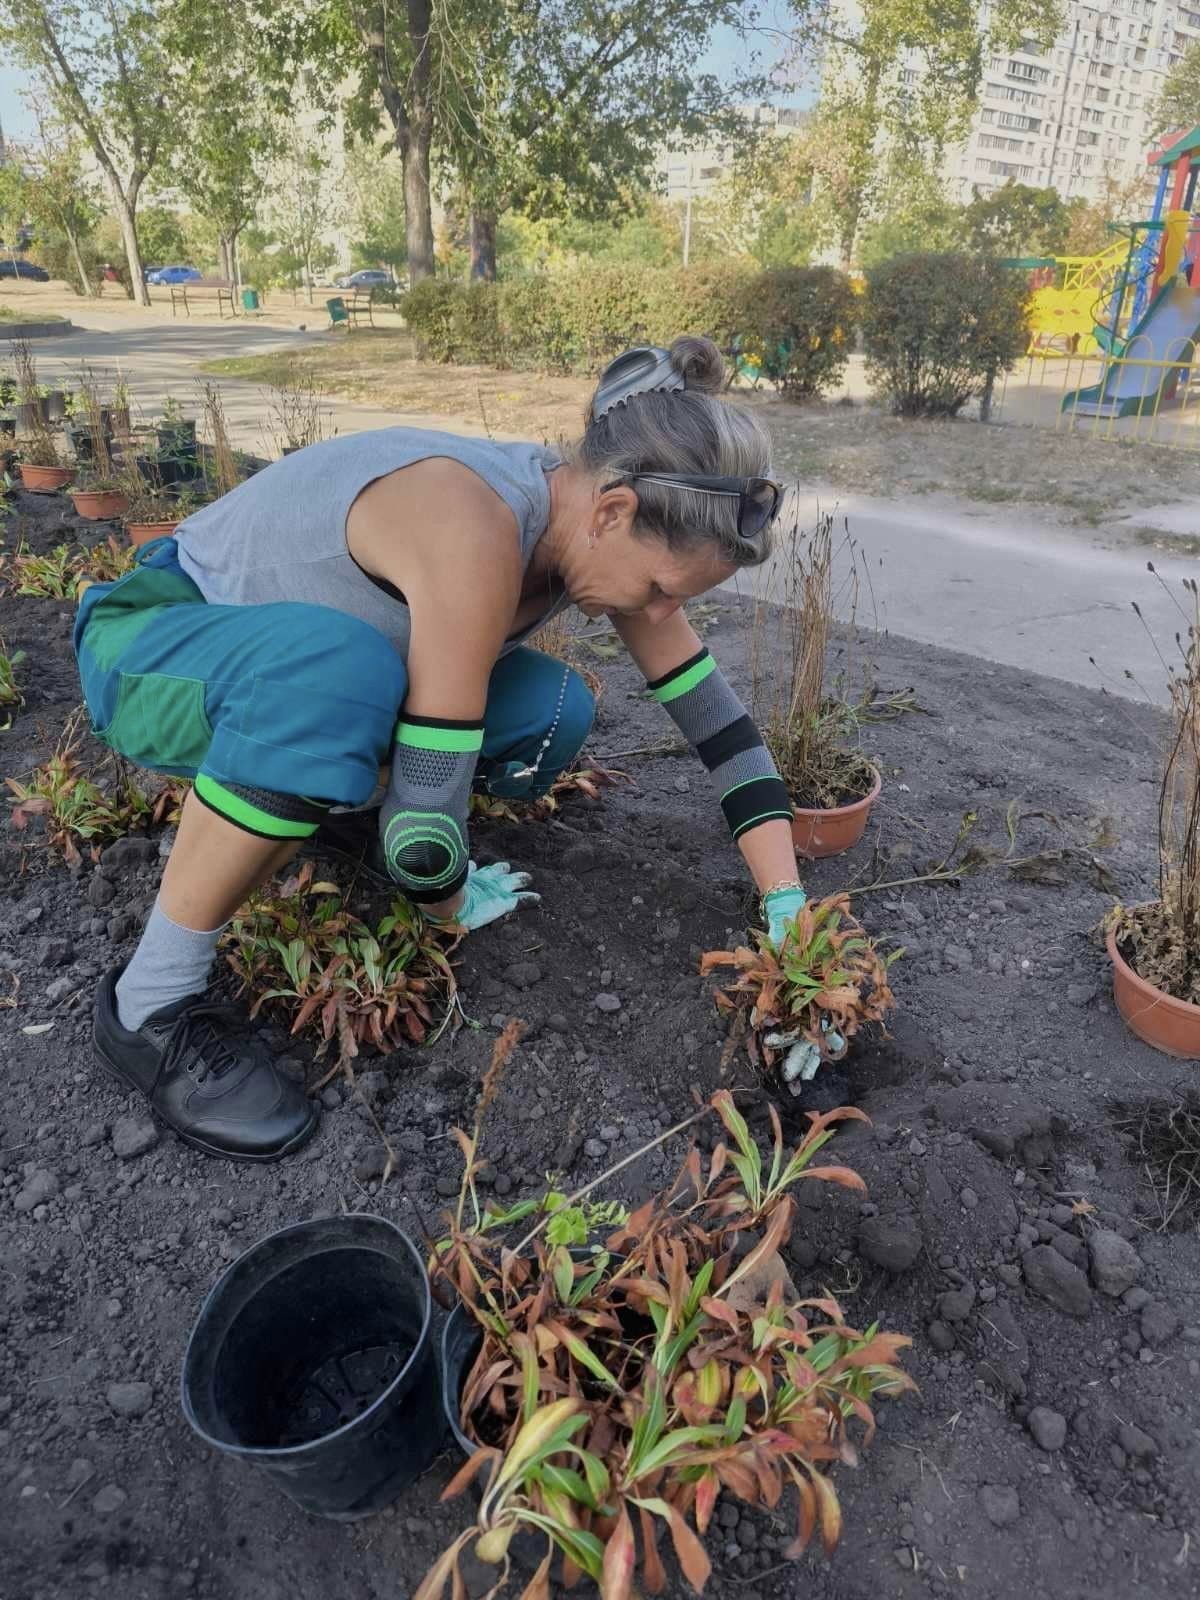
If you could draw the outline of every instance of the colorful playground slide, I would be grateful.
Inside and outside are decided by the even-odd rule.
[[[1065,396],[1061,409],[1088,416],[1121,417],[1156,412],[1161,402],[1173,398],[1180,380],[1193,364],[1200,337],[1200,296],[1179,272],[1160,289],[1126,339],[1120,357],[1106,357],[1101,382]],[[1169,365],[1178,356],[1180,365]]]

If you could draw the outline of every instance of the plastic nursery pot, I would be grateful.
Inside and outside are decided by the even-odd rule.
[[[794,846],[799,855],[812,859],[837,855],[857,844],[863,836],[873,807],[881,790],[881,774],[873,768],[873,785],[867,795],[846,805],[825,809],[795,807],[792,827]]]
[[[43,414],[47,421],[57,421],[62,420],[66,413],[66,396],[64,391],[60,389],[52,389],[47,391],[41,402]]]
[[[310,1513],[341,1521],[357,1520],[389,1504],[429,1463],[440,1444],[442,1431],[430,1326],[431,1298],[423,1261],[409,1239],[387,1219],[367,1214],[352,1214],[291,1225],[263,1239],[233,1263],[210,1292],[190,1337],[182,1372],[182,1405],[189,1424],[208,1445],[258,1466],[289,1497]]]
[[[31,432],[37,425],[48,421],[45,402],[41,399],[31,402],[18,402],[13,410],[18,431],[23,434]]]
[[[157,521],[141,522],[127,522],[126,531],[131,546],[139,547],[156,539],[172,535],[179,524],[179,518],[174,518]]]
[[[196,423],[194,419],[187,419],[176,422],[159,424],[156,429],[156,436],[160,452],[177,458],[195,460],[197,451],[196,432]]]
[[[0,417],[0,437],[14,438],[16,433],[16,425],[15,418],[8,418]]]
[[[19,465],[23,488],[34,491],[53,491],[60,490],[73,478],[73,468],[61,466],[40,466],[23,462]]]
[[[128,508],[129,502],[127,496],[119,490],[72,490],[70,494],[77,514],[89,520],[109,520],[121,517]]]
[[[446,1421],[464,1458],[474,1455],[479,1447],[466,1436],[460,1424],[460,1402],[463,1384],[478,1351],[482,1338],[481,1330],[461,1303],[452,1310],[443,1327],[440,1352],[442,1405]],[[546,1538],[534,1529],[518,1531],[509,1545],[508,1554],[518,1570],[534,1572],[545,1554]],[[486,1470],[472,1481],[472,1489],[478,1498],[488,1483]]]
[[[1113,991],[1118,1012],[1131,1032],[1151,1046],[1173,1057],[1200,1060],[1200,1006],[1171,996],[1137,974],[1121,954],[1113,931],[1109,931],[1106,938],[1107,951],[1113,966]]]

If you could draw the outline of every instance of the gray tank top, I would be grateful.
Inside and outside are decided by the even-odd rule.
[[[373,480],[421,460],[436,457],[451,458],[472,470],[504,500],[516,517],[523,569],[547,526],[551,506],[546,474],[562,463],[556,452],[532,444],[496,442],[429,430],[393,427],[322,441],[275,462],[181,522],[176,534],[180,564],[210,603],[243,604],[295,601],[324,605],[358,617],[386,635],[406,658],[410,634],[409,609],[396,591],[367,575],[354,561],[347,548],[346,521],[353,502]],[[546,614],[506,642],[505,654],[569,603],[563,594],[552,600],[548,594]]]

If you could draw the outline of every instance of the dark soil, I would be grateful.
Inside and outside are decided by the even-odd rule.
[[[871,1198],[810,1186],[790,1260],[800,1290],[838,1294],[852,1322],[908,1331],[919,1394],[881,1408],[879,1435],[858,1469],[838,1472],[847,1528],[838,1554],[781,1565],[793,1518],[719,1506],[710,1594],[729,1600],[860,1600],[927,1595],[1105,1600],[1195,1594],[1200,1547],[1200,1241],[1194,1228],[1162,1232],[1131,1133],[1115,1129],[1108,1105],[1169,1092],[1193,1072],[1133,1040],[1115,1014],[1094,926],[1111,903],[1084,851],[1106,818],[1116,839],[1098,850],[1126,902],[1152,893],[1154,774],[1141,711],[1096,693],[893,639],[877,652],[881,683],[914,686],[928,714],[866,729],[885,784],[867,839],[852,855],[808,870],[812,891],[915,873],[947,851],[965,811],[979,813],[973,838],[1005,852],[1010,803],[1026,811],[1014,854],[1079,850],[1020,872],[996,864],[955,886],[868,893],[854,902],[871,929],[907,947],[892,973],[900,1007],[892,1038],[864,1045],[812,1085],[813,1103],[859,1102],[874,1120],[838,1135],[837,1156],[863,1172]],[[0,852],[0,994],[20,978],[15,1007],[0,1011],[5,1096],[0,1111],[0,1591],[7,1600],[196,1595],[218,1600],[403,1600],[469,1513],[469,1503],[437,1504],[456,1462],[450,1450],[390,1511],[351,1527],[305,1517],[249,1467],[210,1454],[186,1428],[177,1398],[182,1349],[202,1299],[222,1267],[257,1238],[288,1221],[355,1208],[375,1209],[415,1234],[458,1187],[452,1124],[467,1123],[497,1024],[515,1013],[531,1024],[492,1110],[487,1146],[493,1191],[511,1200],[538,1191],[550,1171],[577,1185],[669,1125],[718,1084],[722,1034],[696,960],[738,938],[752,910],[747,881],[701,767],[691,759],[620,756],[673,734],[626,661],[597,660],[606,687],[590,749],[637,779],[544,825],[479,825],[478,856],[510,859],[535,872],[542,907],[468,940],[461,969],[467,1008],[483,1024],[433,1048],[360,1061],[359,1085],[404,1161],[402,1180],[380,1187],[384,1152],[367,1110],[338,1085],[324,1089],[324,1126],[300,1156],[264,1170],[210,1160],[155,1132],[143,1109],[92,1065],[88,1010],[98,974],[129,954],[161,869],[160,844],[123,846],[72,874],[27,835],[6,832]],[[4,775],[22,776],[49,752],[77,698],[66,603],[0,599],[0,636],[27,651],[25,709],[0,741]],[[63,500],[16,495],[37,549],[76,525]],[[733,601],[719,612],[708,639],[735,681],[744,678],[745,626]],[[634,1201],[675,1167],[675,1148],[622,1173],[617,1192]],[[309,1049],[275,1030],[268,1037],[297,1073],[311,1071]]]

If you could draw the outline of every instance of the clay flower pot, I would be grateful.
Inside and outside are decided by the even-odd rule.
[[[25,489],[35,491],[56,491],[61,489],[70,481],[74,474],[73,468],[60,466],[40,466],[22,462],[20,466],[21,481]]]
[[[126,531],[131,545],[139,547],[159,538],[172,535],[179,524],[179,518],[174,518],[159,521],[141,522],[127,522]]]
[[[1149,1045],[1173,1057],[1200,1060],[1200,1006],[1171,996],[1137,974],[1121,954],[1113,930],[1106,935],[1107,952],[1113,965],[1113,991],[1118,1011],[1129,1030]]]
[[[842,806],[824,809],[794,807],[792,832],[796,853],[808,859],[824,858],[842,853],[860,841],[865,831],[871,811],[881,789],[881,774],[873,767],[874,779],[870,791],[862,798]]]
[[[107,520],[119,517],[128,509],[128,498],[120,490],[72,490],[71,496],[77,515],[91,520]]]

